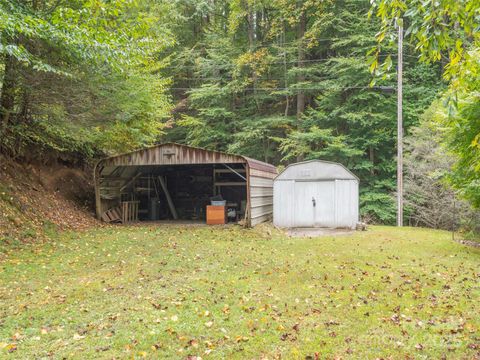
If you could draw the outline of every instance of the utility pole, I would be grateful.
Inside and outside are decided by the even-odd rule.
[[[403,26],[402,19],[399,19],[398,28],[398,58],[397,81],[397,227],[403,227],[403,111],[402,107],[403,91]]]

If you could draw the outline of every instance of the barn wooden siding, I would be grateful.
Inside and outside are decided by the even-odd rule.
[[[273,180],[277,174],[276,168],[270,164],[242,156],[202,149],[174,143],[167,143],[140,150],[107,158],[99,161],[95,167],[95,188],[97,204],[97,216],[112,204],[108,200],[101,200],[101,186],[100,181],[102,174],[111,174],[115,168],[122,167],[155,166],[201,164],[245,164],[247,171],[247,226],[253,226],[271,219],[273,211]]]

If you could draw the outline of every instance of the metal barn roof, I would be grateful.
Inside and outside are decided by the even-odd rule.
[[[136,166],[155,165],[159,166],[166,165],[212,164],[221,163],[247,163],[250,168],[263,172],[277,174],[275,166],[264,162],[239,155],[230,154],[223,152],[198,148],[176,143],[164,143],[131,152],[109,157],[101,160],[97,164],[97,166],[109,167],[126,166]]]

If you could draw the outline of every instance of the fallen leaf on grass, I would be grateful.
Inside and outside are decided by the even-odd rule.
[[[11,353],[17,350],[17,344],[13,343],[10,344],[6,343],[0,343],[0,349],[5,349],[10,353]]]
[[[84,336],[83,336],[77,333],[75,333],[73,337],[74,340],[80,340],[86,337]]]
[[[195,348],[197,348],[199,345],[197,340],[196,339],[192,339],[187,343],[191,346]]]
[[[165,331],[169,333],[171,335],[176,335],[177,332],[173,329],[171,328],[167,328]]]
[[[151,302],[151,305],[156,309],[161,310],[163,308],[162,305],[154,302]],[[165,309],[167,308],[166,306]]]
[[[241,342],[245,342],[249,341],[249,338],[244,336],[236,336],[235,340],[237,343]]]
[[[110,346],[104,346],[102,347],[98,347],[95,349],[97,353],[98,352],[104,352],[109,350],[110,348]]]
[[[161,348],[161,345],[159,344],[155,344],[151,346],[152,350],[156,351],[157,350]]]
[[[326,322],[325,323],[326,326],[330,326],[339,325],[339,322],[338,322],[334,320],[330,320]]]

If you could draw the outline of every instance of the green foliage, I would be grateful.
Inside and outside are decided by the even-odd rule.
[[[391,223],[395,220],[395,209],[392,195],[395,188],[396,118],[395,80],[392,71],[396,61],[394,45],[388,45],[382,58],[387,64],[384,68],[384,78],[376,81],[375,87],[370,87],[371,78],[366,55],[375,44],[380,21],[369,21],[366,16],[370,7],[368,2],[347,1],[333,2],[278,0],[268,2],[258,1],[216,1],[213,8],[199,15],[191,4],[183,3],[179,12],[190,14],[177,30],[181,35],[172,55],[172,65],[164,74],[173,75],[173,87],[179,110],[164,139],[243,154],[276,164],[286,164],[304,159],[323,159],[342,162],[361,178],[362,198],[362,215],[372,221]],[[418,123],[418,117],[436,95],[441,85],[440,73],[437,66],[420,64],[411,51],[407,51],[405,81],[405,130]],[[306,102],[305,110],[296,105],[301,96]],[[302,17],[306,17],[305,29],[299,30]]]
[[[392,0],[373,0],[371,12],[381,19],[382,23],[381,31],[377,35],[378,42],[382,43],[385,39],[393,40],[392,32],[395,25],[402,24],[406,29],[405,34],[421,54],[421,60],[428,62],[441,60],[443,56],[448,55],[450,63],[446,73],[448,78],[454,77],[458,70],[454,68],[470,56],[466,50],[479,41],[478,24],[479,9],[478,2],[470,0],[466,1],[447,0],[433,1],[411,0],[407,2]]]
[[[405,21],[406,25],[406,36],[420,54],[420,59],[426,63],[440,61],[445,63],[444,76],[449,82],[449,90],[445,95],[445,116],[439,120],[438,125],[444,128],[444,142],[457,159],[450,179],[458,191],[476,207],[480,207],[480,149],[479,145],[480,131],[479,115],[480,111],[479,93],[480,87],[480,42],[479,23],[480,9],[478,1],[458,1],[454,0],[422,1],[417,0],[406,2],[390,0],[375,0],[372,10],[382,21],[382,29],[378,36],[378,49],[387,34],[392,34],[394,24]]]
[[[371,189],[361,192],[360,211],[362,217],[366,222],[394,223],[396,218],[396,205],[394,199],[384,189],[390,189],[391,192],[394,185],[392,180],[389,188],[388,188],[383,185],[378,185]]]
[[[361,178],[361,214],[372,221],[390,223],[394,221],[396,126],[395,68],[396,64],[395,24],[400,16],[404,17],[408,40],[405,49],[404,100],[404,125],[407,136],[411,127],[418,125],[420,115],[443,88],[440,65],[430,63],[448,55],[444,76],[452,84],[444,99],[457,99],[448,105],[448,115],[437,121],[444,129],[446,143],[459,161],[450,178],[455,187],[467,198],[480,206],[479,190],[478,59],[478,34],[475,30],[476,9],[470,1],[457,3],[452,0],[402,2],[391,0],[375,0],[371,12],[378,15],[369,20],[367,14],[370,8],[368,1],[271,0],[169,1],[92,0],[23,2],[5,0],[0,2],[1,97],[0,149],[15,155],[30,153],[32,148],[89,158],[102,154],[123,152],[158,141],[174,141],[207,148],[233,152],[281,165],[304,159],[325,159],[343,163]]]
[[[131,71],[128,75],[120,74],[106,78],[96,78],[90,87],[94,92],[96,99],[88,105],[92,106],[101,98],[101,105],[90,115],[88,108],[84,110],[92,117],[87,122],[95,126],[90,133],[91,140],[101,149],[109,150],[113,152],[124,152],[132,150],[142,145],[150,145],[155,142],[165,126],[164,121],[169,116],[170,105],[169,98],[163,93],[167,86],[167,81],[158,74],[153,74],[144,71],[138,72]]]
[[[425,113],[419,126],[414,128],[410,136],[405,139],[406,144],[405,169],[405,197],[408,210],[409,224],[416,226],[422,226],[474,233],[480,231],[480,212],[472,209],[470,204],[460,198],[461,193],[454,189],[447,180],[451,176],[451,169],[456,160],[455,155],[449,152],[441,143],[445,135],[442,127],[437,126],[445,116],[443,106],[441,101],[437,99]]]
[[[32,121],[27,124],[23,123],[13,125],[9,128],[9,132],[4,134],[2,141],[2,146],[9,150],[11,156],[27,156],[34,146],[40,159],[43,153],[53,152],[60,154],[71,155],[73,159],[92,158],[95,154],[94,150],[96,146],[90,141],[91,133],[84,129],[69,129],[65,127],[69,124],[60,119],[50,117],[37,121]]]
[[[437,118],[437,124],[442,127],[444,136],[444,142],[452,153],[456,156],[457,160],[453,167],[453,172],[450,174],[449,179],[458,192],[474,206],[480,209],[480,100],[479,96],[480,92],[480,81],[477,81],[477,88],[469,87],[469,91],[456,91],[457,99],[456,106],[450,108],[450,112],[446,109],[441,109],[440,114]]]
[[[13,56],[21,62],[38,70],[65,73],[69,72],[68,66],[52,64],[48,54],[39,53],[31,42],[62,51],[67,60],[74,63],[89,62],[98,66],[108,64],[120,70],[128,66],[147,63],[155,52],[165,46],[156,42],[155,35],[162,35],[154,28],[158,20],[151,15],[145,16],[144,10],[149,9],[147,0],[136,3],[125,0],[104,1],[100,0],[78,0],[66,2],[40,1],[22,3],[11,0],[1,0],[0,5],[0,32],[2,36],[0,51]]]
[[[123,152],[154,142],[160,135],[170,108],[170,100],[164,91],[168,84],[167,78],[160,76],[159,69],[163,66],[158,54],[173,43],[167,27],[162,22],[166,5],[147,0],[135,2],[125,0],[105,1],[82,0],[66,2],[40,1],[20,3],[15,1],[5,0],[0,3],[1,12],[0,31],[0,53],[4,54],[5,64],[0,70],[3,75],[0,110],[1,120],[0,132],[2,136],[0,148],[13,155],[24,155],[32,145],[47,150],[89,158],[101,152]]]
[[[286,131],[292,127],[294,123],[295,118],[275,115],[259,118],[255,117],[243,119],[242,124],[242,128],[234,134],[233,143],[228,146],[227,151],[234,153],[244,153],[249,155],[266,161],[278,157],[278,151],[275,145],[281,142]]]
[[[361,179],[361,212],[365,218],[391,224],[395,218],[395,208],[392,196],[395,186],[396,116],[395,82],[387,77],[373,88],[369,88],[370,76],[363,56],[374,43],[376,24],[369,22],[362,16],[367,10],[366,5],[357,3],[346,8],[331,9],[333,18],[324,32],[333,39],[328,45],[318,46],[326,51],[334,49],[327,62],[309,66],[309,73],[315,73],[318,79],[315,84],[319,89],[315,104],[306,113],[299,129],[291,133],[285,141],[291,145],[284,152],[290,154],[295,153],[296,158],[321,158],[343,163],[355,172]],[[435,68],[419,65],[407,58],[408,70],[405,76],[405,124],[407,129],[418,122],[418,116],[434,97],[440,83]],[[385,50],[393,52],[392,47]]]

